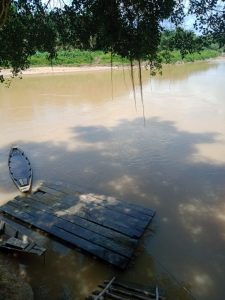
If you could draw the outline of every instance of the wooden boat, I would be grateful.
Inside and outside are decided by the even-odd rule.
[[[21,149],[16,146],[15,146],[11,148],[9,155],[8,163],[9,169],[10,174],[13,181],[17,187],[21,192],[29,192],[31,188],[32,180],[32,175],[33,177],[31,165],[28,159],[25,154]]]
[[[39,246],[26,235],[21,232],[5,221],[1,220],[0,221],[0,250],[10,251],[15,252],[20,252],[32,254],[40,256],[44,254],[46,251],[46,249]]]

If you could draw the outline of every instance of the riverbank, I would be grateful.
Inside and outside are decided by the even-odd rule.
[[[50,62],[47,57],[48,57],[47,53],[37,53],[30,58],[29,62],[31,67],[50,66],[68,66],[77,67],[90,65],[97,66],[106,66],[111,65],[111,61],[115,65],[130,65],[129,59],[125,59],[118,55],[111,56],[111,53],[105,53],[102,51],[83,51],[76,49],[69,51],[61,50],[57,52],[57,57]],[[182,57],[180,51],[175,50],[173,51],[159,51],[158,55],[162,63],[176,63],[181,61],[184,62],[192,62],[198,60],[203,60],[216,57],[220,55],[220,51],[216,50],[207,49],[199,52],[189,53]]]
[[[22,74],[25,75],[40,75],[59,74],[63,74],[82,72],[92,72],[106,71],[111,69],[111,65],[85,65],[81,66],[38,66],[36,67],[32,66],[28,69],[23,71]],[[213,62],[221,61],[225,61],[225,56],[217,56],[217,57],[205,59],[204,61]],[[3,69],[0,73],[4,76],[10,76],[11,74],[10,69]],[[129,68],[131,67],[125,65],[125,66],[121,65],[115,65],[113,66],[113,70],[117,70],[123,68]],[[191,62],[179,61],[174,64],[189,63],[195,63],[204,60],[198,60]]]

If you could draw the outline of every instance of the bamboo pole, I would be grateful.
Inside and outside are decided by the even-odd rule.
[[[144,296],[157,298],[156,297],[156,293],[143,290],[136,288],[131,287],[126,285],[127,284],[118,283],[120,282],[117,282],[113,283],[114,288],[116,286],[127,290],[128,291],[139,293]],[[158,295],[158,300],[165,300],[165,297]],[[109,283],[107,282],[109,281],[104,281],[105,284]],[[158,293],[159,295],[159,290]]]
[[[145,296],[139,294],[139,295],[133,292],[132,292],[125,290],[114,288],[112,284],[112,287],[110,287],[110,293],[114,294],[114,293],[123,295],[124,296],[129,297],[129,299],[133,299],[134,298],[140,300],[145,300],[154,299],[155,297],[154,293],[153,295]],[[99,286],[104,288],[104,285]]]
[[[94,298],[94,300],[98,300],[102,298],[101,297],[105,294],[112,284],[116,278],[117,277],[113,277],[111,280],[105,287],[101,292],[101,293]]]

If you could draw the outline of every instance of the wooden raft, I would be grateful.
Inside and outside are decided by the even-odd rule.
[[[109,281],[105,281],[102,284],[98,285],[98,289],[94,290],[91,295],[86,298],[86,300],[108,300],[106,299],[125,300],[135,299],[140,300],[149,300],[153,299],[158,300],[165,300],[165,297],[161,295],[162,291],[157,286],[147,287],[149,288],[137,287],[136,285],[129,283],[120,282],[114,277]]]
[[[76,188],[66,186],[62,184],[55,184],[44,182],[39,189],[27,197],[17,197],[0,207],[0,211],[40,229],[81,249],[111,264],[124,269],[130,260],[138,243],[139,238],[143,235],[144,231],[152,220],[155,214],[153,210],[131,203],[116,200],[116,198],[82,192],[78,192]]]

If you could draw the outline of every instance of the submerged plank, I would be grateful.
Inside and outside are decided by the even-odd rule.
[[[103,207],[123,214],[129,217],[138,219],[140,223],[142,220],[144,225],[149,222],[149,217],[153,217],[156,212],[152,210],[135,204],[124,201],[120,201],[113,197],[109,197],[102,195],[98,195],[91,193],[84,193],[73,191],[69,194],[69,192],[63,187],[59,194],[54,193],[59,190],[61,187],[54,184],[48,184],[48,187],[44,182],[39,189],[39,190],[52,195],[57,196],[63,197],[63,194],[69,195],[73,196],[76,201],[81,201],[87,203],[93,203],[96,205],[105,206]]]
[[[58,184],[47,182],[43,182],[43,183],[40,188],[40,189],[44,188],[48,188],[52,189],[47,191],[50,193],[52,192],[54,193],[55,192],[51,190],[56,190],[62,192],[66,194],[75,195],[89,195],[93,200],[103,204],[105,207],[108,206],[111,208],[115,209],[130,215],[145,219],[146,216],[154,216],[155,212],[155,211],[149,208],[136,204],[126,201],[117,200],[116,198],[111,196],[101,195],[96,194],[86,191],[80,187],[78,187],[75,185],[72,187],[65,184]]]
[[[132,238],[138,238],[142,235],[144,230],[146,226],[141,227],[137,225],[138,220],[135,222],[130,222],[130,219],[125,216],[125,217],[119,213],[115,212],[111,212],[103,207],[98,208],[92,206],[92,204],[89,205],[80,201],[76,201],[76,199],[72,201],[71,197],[63,198],[59,199],[57,198],[53,198],[54,196],[47,194],[40,196],[35,194],[31,197],[38,197],[39,199],[43,198],[47,200],[49,204],[54,206],[61,210],[67,210],[69,215],[75,215],[86,220],[93,222],[102,226],[119,232]]]
[[[165,297],[160,295],[158,287],[152,286],[153,287],[148,286],[138,285],[135,283],[121,283],[119,282],[114,278],[109,281],[108,280],[103,283],[104,284],[99,284],[98,287],[102,290],[94,290],[90,296],[85,299],[101,300],[108,299],[129,300],[133,299],[142,300],[151,300],[149,299],[165,300]]]
[[[21,240],[14,237],[11,237],[4,243],[8,246],[15,247],[13,248],[23,249],[27,247],[29,243],[28,242],[24,242]]]
[[[153,210],[151,216],[146,215],[142,218],[140,218],[144,216],[140,212],[136,213],[136,217],[129,214],[130,208],[117,209],[115,208],[121,204],[114,204],[112,200],[109,205],[110,200],[106,203],[105,201],[97,199],[92,196],[83,194],[79,196],[75,195],[73,196],[66,194],[61,193],[60,198],[59,198],[54,194],[54,190],[51,188],[43,186],[37,191],[43,191],[44,194],[37,192],[38,196],[45,199],[50,202],[54,200],[53,205],[57,202],[57,198],[60,202],[60,209],[70,208],[72,213],[74,212],[72,206],[76,205],[75,209],[77,209],[78,202],[80,206],[80,213],[82,213],[82,217],[86,217],[84,214],[88,215],[87,217],[91,216],[100,221],[101,223],[104,222],[104,226],[118,230],[118,225],[122,226],[123,230],[122,232],[126,235],[126,227],[128,231],[128,235],[133,234],[129,231],[133,230],[134,236],[140,237],[145,229],[151,221],[154,215]],[[112,223],[117,224],[113,226]],[[53,193],[51,194],[52,189]],[[117,226],[117,228],[114,227]]]
[[[75,217],[68,216],[65,214],[60,215],[62,216],[57,216],[54,212],[54,210],[52,210],[47,206],[40,202],[36,201],[31,198],[21,198],[13,199],[12,203],[17,205],[23,209],[25,209],[30,212],[41,211],[57,218],[57,221],[60,220],[62,221],[57,226],[87,240],[102,246],[106,248],[129,258],[133,255],[134,249],[134,243],[133,247],[125,245],[120,241],[107,238],[98,233],[92,231],[76,223],[76,221],[74,222]]]
[[[1,207],[0,210],[22,221],[47,232],[48,233],[114,265],[123,268],[126,266],[131,258],[138,243],[138,239],[143,235],[145,229],[152,220],[154,216],[155,212],[135,204],[123,201],[119,201],[112,197],[83,192],[77,192],[76,186],[71,189],[68,186],[44,183],[39,189],[28,197],[17,197]],[[36,251],[34,246],[31,251]]]
[[[36,196],[36,193],[35,195],[31,195],[30,199],[33,201],[37,201],[35,203],[37,206],[38,204],[40,209],[47,209],[49,210],[59,217],[60,217],[78,225],[87,229],[88,229],[93,232],[97,233],[118,243],[120,243],[127,248],[133,248],[137,246],[137,240],[126,236],[120,233],[109,228],[104,227],[91,221],[84,219],[77,215],[69,215],[67,210],[59,210],[59,206],[57,205],[50,205],[46,204],[45,199]],[[30,202],[31,205],[34,202]],[[26,200],[27,198],[23,199]]]
[[[115,281],[113,284],[113,287],[117,289],[122,289],[132,293],[134,298],[137,295],[144,297],[148,297],[153,298],[155,299],[158,294],[158,300],[165,300],[165,298],[164,297],[159,295],[159,290],[157,286],[155,287],[151,287],[152,292],[151,290],[150,292],[150,286],[147,291],[146,288],[140,288],[135,287],[132,285],[122,282]],[[105,280],[103,286],[107,285],[109,281],[107,280]]]
[[[59,238],[96,256],[108,262],[121,268],[125,268],[129,260],[125,257],[96,244],[95,244],[77,236],[66,230],[66,228],[61,228],[62,224],[57,218],[49,214],[45,214],[41,211],[31,211],[27,208],[22,207],[11,201],[4,205],[0,209],[5,212],[23,221],[31,224],[36,227],[49,233]]]
[[[108,290],[114,281],[115,281],[116,277],[113,277],[111,280],[103,289],[95,298],[95,300],[99,300],[103,298],[101,297],[104,296],[104,295]]]

